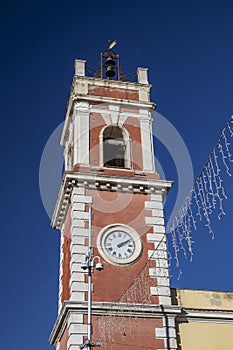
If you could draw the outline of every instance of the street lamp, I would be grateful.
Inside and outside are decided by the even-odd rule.
[[[87,338],[84,343],[85,344],[78,345],[81,350],[85,348],[92,349],[92,347],[100,347],[100,342],[98,341],[94,343],[92,343],[92,275],[95,269],[101,272],[104,268],[103,264],[102,264],[99,256],[94,256],[93,258],[92,236],[92,220],[91,203],[89,206],[89,217],[88,224],[89,222],[88,239],[88,251],[85,256],[85,261],[81,264],[81,268],[88,273],[88,334]],[[94,260],[98,260],[97,264]]]

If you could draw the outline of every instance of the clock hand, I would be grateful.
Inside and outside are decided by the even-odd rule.
[[[125,245],[130,241],[132,240],[130,239],[127,240],[118,244],[117,247],[119,248]]]

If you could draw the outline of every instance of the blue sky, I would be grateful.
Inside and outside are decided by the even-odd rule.
[[[0,262],[1,283],[0,330],[2,348],[10,350],[21,349],[47,350],[52,349],[47,340],[56,317],[57,301],[59,234],[50,227],[50,220],[43,207],[39,189],[39,166],[43,150],[50,135],[63,120],[73,72],[74,58],[86,59],[89,67],[97,70],[100,52],[106,48],[108,40],[118,39],[116,50],[121,56],[122,70],[126,73],[134,72],[138,66],[149,67],[149,79],[153,86],[151,97],[157,105],[157,111],[167,119],[179,133],[186,145],[192,160],[195,178],[199,175],[223,128],[232,114],[233,49],[232,40],[233,35],[232,16],[233,6],[231,1],[145,1],[139,4],[132,1],[105,2],[53,1],[23,1],[0,2],[1,62],[0,66],[1,86],[1,132],[2,156],[1,187],[2,238]],[[192,263],[184,262],[182,279],[172,278],[172,287],[233,291],[232,272],[232,209],[233,205],[232,179],[226,179],[228,198],[226,202],[227,214],[220,223],[214,221],[216,235],[215,240],[211,239],[204,227],[195,232],[194,258]],[[167,179],[177,179],[177,173],[173,160],[163,145],[157,140],[155,144],[155,152]],[[174,185],[174,191],[169,194],[166,212],[171,211],[178,185]]]

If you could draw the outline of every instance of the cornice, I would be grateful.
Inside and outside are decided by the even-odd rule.
[[[166,315],[166,316],[175,317],[181,313],[181,309],[178,305],[172,306],[167,305],[145,304],[128,304],[122,303],[100,302],[93,302],[92,307],[92,315],[109,316],[127,317],[150,318],[160,317]],[[87,302],[78,302],[66,301],[63,305],[50,336],[49,340],[52,345],[55,345],[59,340],[67,325],[67,321],[71,313],[83,314],[87,314],[88,310],[88,306]]]
[[[204,322],[233,323],[233,311],[214,310],[190,309],[186,308],[182,308],[182,312],[179,316],[177,320],[177,321],[182,322],[188,321],[191,322]]]
[[[65,135],[68,124],[73,108],[74,103],[78,101],[85,101],[91,104],[99,104],[103,103],[110,104],[115,104],[123,106],[130,106],[138,108],[156,110],[156,104],[152,102],[148,101],[142,101],[123,99],[110,97],[106,97],[93,95],[89,95],[88,92],[84,93],[78,93],[77,84],[84,84],[94,86],[104,87],[117,88],[127,90],[128,88],[136,91],[145,90],[149,93],[152,85],[148,84],[135,83],[131,82],[125,82],[112,80],[108,80],[97,78],[74,76],[71,87],[69,99],[67,103],[66,113],[63,131],[61,139],[61,144],[64,144]]]
[[[170,317],[174,317],[178,323],[187,322],[203,322],[224,323],[233,324],[233,312],[218,310],[207,310],[182,308],[181,306],[175,305],[140,304],[113,303],[109,302],[93,302],[92,307],[92,315],[109,316],[147,318],[152,318],[164,316]],[[88,306],[87,302],[77,302],[67,301],[64,302],[53,329],[50,336],[49,340],[52,345],[56,345],[57,342],[61,337],[67,325],[68,318],[71,313],[82,314],[87,314],[88,310]]]
[[[146,89],[150,90],[152,86],[152,84],[147,84],[136,82],[129,81],[115,80],[101,78],[91,77],[86,76],[74,75],[72,84],[73,84],[77,81],[83,81],[83,82],[87,81],[91,85],[104,86],[114,88],[126,89],[129,88],[135,90],[139,90],[143,88],[148,88]]]
[[[72,191],[74,187],[81,187],[94,190],[114,191],[130,193],[138,193],[142,194],[153,193],[161,194],[164,198],[171,187],[173,183],[172,181],[155,179],[147,176],[145,178],[130,176],[126,176],[108,175],[95,172],[65,172],[63,177],[51,223],[52,228],[61,229],[63,223],[68,209],[71,197]]]

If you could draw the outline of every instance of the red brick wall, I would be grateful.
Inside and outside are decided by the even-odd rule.
[[[100,161],[99,156],[100,152],[99,143],[100,138],[99,138],[101,131],[106,125],[106,124],[101,114],[95,113],[91,113],[90,120],[90,162],[91,166],[100,166]]]
[[[68,334],[68,329],[65,329],[65,330],[62,336],[60,341],[60,345],[59,350],[67,350]]]
[[[102,329],[102,335],[101,332],[101,328],[98,332],[98,316],[93,316],[93,342],[104,338],[103,333],[105,336],[109,334],[112,336],[112,342],[106,337],[105,342],[102,346],[104,345],[106,349],[119,350],[120,348],[124,350],[130,350],[134,349],[141,350],[149,350],[164,349],[164,340],[158,339],[155,338],[155,328],[163,328],[162,318],[135,318],[131,317],[130,322],[128,322],[127,317],[124,319],[120,317],[115,317],[113,321],[114,321],[114,328],[105,330],[105,334]]]
[[[143,168],[142,154],[141,143],[141,138],[140,123],[138,119],[132,117],[128,117],[124,125],[124,128],[128,131],[132,141],[132,166],[134,170],[142,170]]]
[[[87,92],[91,95],[116,98],[122,99],[133,100],[139,100],[139,92],[137,91],[132,90],[128,89],[121,89],[106,87],[101,87],[89,86],[89,91]]]
[[[146,263],[148,259],[148,249],[153,249],[153,244],[146,241],[146,233],[153,232],[151,228],[145,225],[145,216],[150,216],[150,212],[144,209],[144,201],[148,200],[148,196],[143,194],[135,194],[88,190],[87,195],[93,196],[93,230],[94,234],[93,241],[93,246],[96,247],[96,239],[101,229],[108,225],[116,223],[125,224],[130,226],[135,229],[142,238],[143,246],[143,251],[141,256],[134,264],[127,266],[119,266],[113,265],[107,262],[102,258],[104,265],[104,271],[102,272],[95,271],[93,275],[94,291],[93,300],[98,301],[118,301],[127,288],[128,288],[135,277]],[[94,255],[100,255],[98,249],[94,247]],[[111,207],[111,213],[108,212],[107,207]],[[122,203],[124,203],[122,209],[121,207]],[[106,211],[104,207],[106,204]]]

